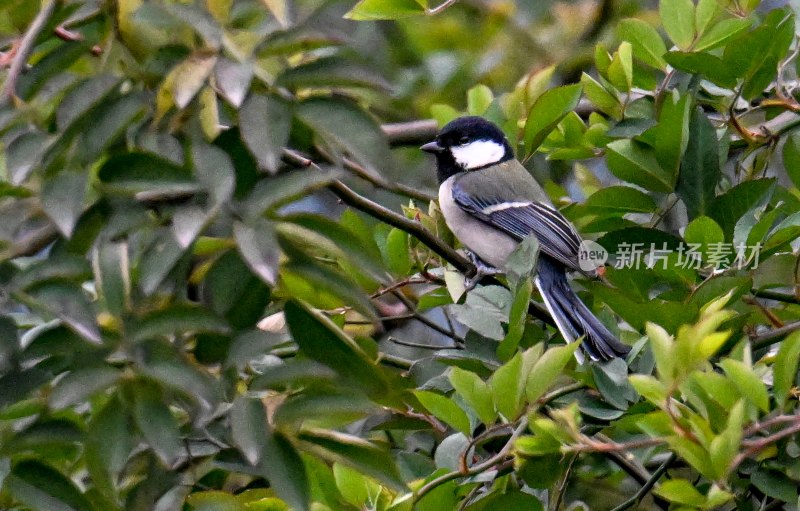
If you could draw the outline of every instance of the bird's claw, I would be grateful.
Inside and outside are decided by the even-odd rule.
[[[471,251],[467,253],[470,260],[475,268],[475,274],[471,277],[465,277],[465,291],[470,291],[485,277],[499,274],[501,271],[494,267],[487,264]]]

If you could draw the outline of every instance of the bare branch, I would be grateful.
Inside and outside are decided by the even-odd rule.
[[[2,93],[0,97],[0,102],[4,102],[12,100],[16,95],[16,83],[35,45],[36,40],[41,32],[47,24],[55,11],[57,0],[45,0],[39,12],[34,19],[23,37],[18,47],[10,67]]]

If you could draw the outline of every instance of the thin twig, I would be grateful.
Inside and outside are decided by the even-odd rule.
[[[413,318],[445,336],[451,338],[459,349],[463,349],[465,341],[462,337],[458,335],[452,330],[449,331],[440,325],[421,314],[415,310],[415,306],[407,297],[397,290],[395,290],[390,293],[400,300],[408,309],[413,314]]]
[[[47,24],[55,11],[57,0],[45,0],[39,12],[34,19],[23,37],[18,47],[15,55],[8,72],[0,101],[1,102],[9,101],[16,97],[16,83],[35,45],[36,40],[41,32]]]
[[[557,489],[556,494],[549,507],[550,511],[557,511],[563,499],[563,496],[565,491],[575,463],[578,458],[578,454],[576,453],[571,458],[568,464],[561,481]]]
[[[510,452],[516,440],[527,428],[528,423],[527,418],[523,417],[504,447],[495,455],[480,463],[469,468],[465,471],[456,470],[442,475],[430,481],[420,488],[414,495],[413,501],[418,502],[419,500],[439,486],[453,480],[481,473],[503,463],[510,456]]]
[[[664,474],[668,468],[677,458],[677,454],[673,453],[653,472],[652,475],[633,496],[616,507],[611,510],[614,511],[623,511],[639,504],[655,485],[657,482]]]
[[[788,427],[770,435],[754,440],[746,440],[741,443],[746,448],[736,456],[730,464],[729,471],[735,470],[744,460],[753,456],[780,440],[796,433],[800,432],[800,414],[795,416],[795,423]]]

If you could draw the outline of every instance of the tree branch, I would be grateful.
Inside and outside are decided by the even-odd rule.
[[[787,335],[793,332],[800,330],[800,320],[775,329],[763,334],[751,337],[752,348],[755,349],[765,348],[783,339]]]
[[[35,45],[36,40],[41,32],[47,24],[55,11],[57,0],[45,0],[40,10],[25,33],[18,47],[8,72],[0,100],[3,103],[10,101],[16,96],[16,83]]]
[[[656,470],[652,475],[633,496],[619,505],[612,509],[612,511],[623,511],[639,504],[655,485],[660,478],[661,478],[668,468],[677,458],[677,454],[672,453]]]
[[[395,146],[420,144],[428,142],[435,138],[438,132],[438,124],[436,120],[432,119],[423,119],[399,123],[388,123],[381,126],[382,131],[387,138],[390,144]]]

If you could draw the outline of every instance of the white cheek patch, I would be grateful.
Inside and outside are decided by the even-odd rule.
[[[460,146],[451,147],[451,151],[456,162],[463,168],[468,170],[483,167],[500,161],[505,154],[505,150],[504,146],[492,141],[486,140],[479,140]]]

